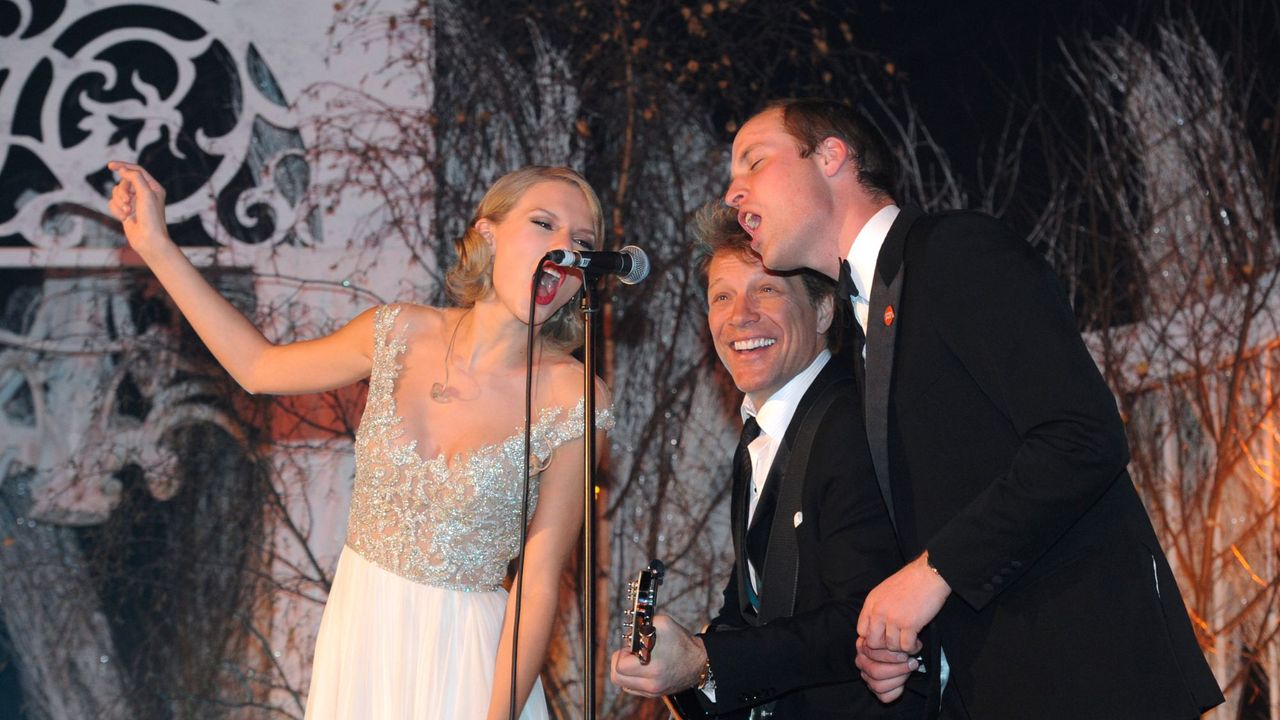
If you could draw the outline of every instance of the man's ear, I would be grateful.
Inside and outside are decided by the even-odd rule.
[[[843,141],[833,136],[829,136],[819,143],[815,153],[820,157],[824,173],[828,177],[833,177],[844,167],[847,162],[852,162],[853,158],[848,145]]]
[[[828,332],[832,324],[834,316],[834,298],[830,295],[826,295],[820,299],[817,308],[817,322],[816,329],[818,334],[824,334]]]
[[[475,223],[474,228],[486,241],[491,251],[495,248],[494,230],[492,222],[488,219],[482,218]]]

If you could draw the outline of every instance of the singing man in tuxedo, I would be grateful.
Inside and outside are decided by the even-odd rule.
[[[699,216],[698,234],[705,248],[699,268],[706,283],[709,325],[715,349],[744,398],[740,409],[745,425],[734,460],[731,517],[735,562],[724,590],[724,605],[703,634],[694,635],[666,616],[655,617],[656,643],[650,664],[642,665],[629,652],[617,651],[612,658],[612,680],[627,691],[651,697],[697,687],[681,696],[701,712],[717,715],[753,708],[774,713],[755,716],[815,720],[826,718],[919,718],[924,695],[913,693],[889,706],[880,703],[859,677],[852,642],[858,611],[866,592],[903,564],[860,428],[862,409],[850,363],[831,359],[840,329],[831,281],[812,271],[777,273],[765,271],[731,210],[721,207]]]
[[[730,184],[725,197],[770,269],[810,268],[843,281],[842,300],[852,303],[866,347],[853,358],[865,384],[866,430],[881,489],[894,518],[907,564],[868,594],[858,622],[859,667],[882,698],[896,697],[911,668],[899,662],[928,624],[925,664],[937,670],[928,709],[947,718],[1193,719],[1223,698],[1199,648],[1174,577],[1128,473],[1128,446],[1115,401],[1083,343],[1054,272],[1031,247],[990,216],[972,212],[925,213],[894,204],[895,166],[884,139],[853,108],[822,100],[793,100],[772,104],[744,124],[734,140]],[[851,425],[847,437],[860,438],[864,428]]]

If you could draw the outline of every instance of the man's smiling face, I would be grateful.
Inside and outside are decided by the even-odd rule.
[[[766,270],[755,255],[725,250],[716,253],[708,265],[708,322],[717,354],[730,373],[738,389],[749,395],[756,408],[810,364],[826,344],[826,333],[832,321],[832,301],[829,296],[821,299],[815,308],[799,275],[780,275]]]

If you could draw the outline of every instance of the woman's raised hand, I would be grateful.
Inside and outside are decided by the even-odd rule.
[[[122,222],[125,235],[131,247],[141,255],[168,241],[164,212],[165,204],[165,192],[162,186],[139,165],[117,161],[112,161],[106,166],[119,177],[119,181],[113,189],[108,207],[112,215]]]

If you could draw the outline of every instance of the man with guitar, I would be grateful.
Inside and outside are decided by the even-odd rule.
[[[862,426],[862,405],[850,362],[831,360],[842,327],[834,300],[835,284],[811,271],[778,274],[765,270],[732,212],[707,207],[699,217],[698,235],[707,247],[699,266],[707,285],[708,321],[717,353],[742,393],[743,435],[734,459],[731,519],[735,562],[724,590],[724,605],[703,634],[693,634],[667,616],[656,615],[646,633],[646,652],[616,651],[612,659],[612,680],[627,692],[652,697],[668,695],[668,704],[681,717],[824,718],[915,718],[922,714],[923,696],[909,693],[890,705],[881,704],[860,679],[851,642],[862,601],[869,590],[903,564],[865,440],[849,429]],[[904,654],[899,659],[915,669],[917,662]]]

